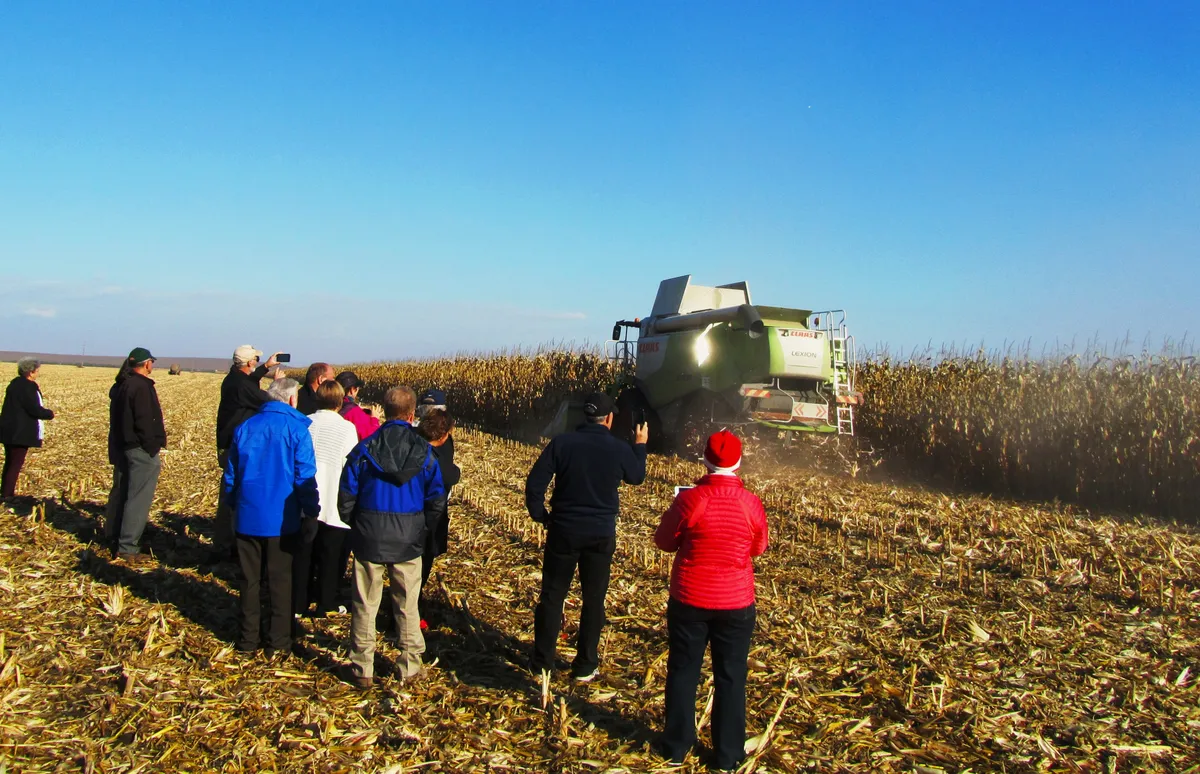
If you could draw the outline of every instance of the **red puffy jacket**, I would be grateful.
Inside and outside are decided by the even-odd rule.
[[[671,576],[670,595],[683,603],[704,609],[729,610],[747,607],[756,601],[752,557],[763,554],[769,541],[765,511],[758,497],[745,489],[737,476],[709,475],[700,479],[694,488],[681,492],[663,516],[655,535],[655,543],[662,550],[676,553]]]

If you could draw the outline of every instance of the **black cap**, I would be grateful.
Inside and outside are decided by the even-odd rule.
[[[136,365],[149,360],[153,361],[157,359],[151,353],[148,349],[141,347],[135,347],[130,353],[128,359],[130,364]]]
[[[614,408],[614,402],[612,398],[603,392],[593,392],[586,396],[584,400],[584,412],[586,416],[594,418],[602,418],[613,412]]]
[[[361,387],[365,385],[353,371],[343,371],[336,376],[335,380],[340,384],[344,391],[348,391],[356,387]]]
[[[438,389],[429,389],[424,392],[419,399],[419,403],[423,405],[446,406],[446,393]]]

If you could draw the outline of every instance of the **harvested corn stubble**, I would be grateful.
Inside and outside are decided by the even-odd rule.
[[[602,653],[601,679],[583,686],[554,674],[543,709],[541,676],[527,670],[544,532],[524,515],[522,482],[539,449],[465,428],[455,432],[464,479],[451,504],[451,550],[435,564],[427,659],[439,661],[422,682],[400,683],[389,669],[395,646],[382,637],[377,686],[365,693],[338,681],[331,671],[344,660],[348,615],[306,620],[298,656],[271,659],[235,651],[238,570],[231,563],[209,563],[217,480],[213,427],[220,376],[188,373],[158,381],[170,439],[146,545],[156,560],[137,569],[112,562],[100,541],[109,478],[105,452],[108,370],[45,366],[40,381],[56,414],[44,448],[31,453],[19,488],[37,499],[0,510],[0,758],[11,770],[160,771],[651,771],[661,765],[647,745],[662,724],[668,558],[650,547],[650,537],[675,485],[691,482],[702,470],[694,461],[654,457],[646,486],[625,488]],[[767,503],[773,543],[758,563],[758,622],[749,662],[747,726],[755,771],[1185,771],[1199,764],[1200,540],[1189,530],[1110,518],[1069,507],[1026,505],[784,469],[756,475],[751,465],[746,481]],[[707,685],[697,694],[701,742],[708,742]],[[577,626],[578,598],[570,599],[566,614],[568,634]],[[681,770],[704,770],[693,755]],[[29,516],[38,504],[45,523]]]

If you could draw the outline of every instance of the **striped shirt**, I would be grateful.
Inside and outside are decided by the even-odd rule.
[[[309,429],[313,442],[317,471],[316,476],[320,501],[319,520],[327,525],[346,529],[350,527],[340,519],[337,505],[339,485],[343,467],[347,456],[359,442],[354,425],[332,410],[319,410],[310,416],[311,422]]]

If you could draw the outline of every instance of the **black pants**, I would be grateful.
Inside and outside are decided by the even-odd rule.
[[[0,478],[0,496],[7,497],[15,497],[17,479],[25,461],[29,447],[4,444],[5,455],[2,474]]]
[[[669,642],[666,687],[666,718],[662,744],[666,755],[681,760],[696,742],[695,727],[696,694],[706,645],[711,645],[714,686],[714,701],[711,719],[711,729],[716,769],[734,769],[744,757],[745,729],[745,690],[748,654],[756,616],[755,606],[732,610],[711,610],[694,607],[670,598],[667,611]]]
[[[350,530],[319,523],[312,553],[317,583],[316,614],[322,615],[337,608],[338,591],[341,581],[345,574],[346,560],[343,550]]]
[[[291,645],[292,605],[292,560],[298,535],[279,537],[257,537],[238,534],[236,541],[240,565],[243,575],[243,585],[241,595],[241,633],[237,648],[247,651],[257,649],[260,643],[260,615],[261,611],[260,588],[265,571],[270,616],[268,625],[267,650],[280,652],[289,650]]]
[[[218,463],[220,470],[217,511],[215,515],[213,541],[214,549],[224,555],[235,550],[236,540],[236,528],[235,517],[225,492],[224,481],[224,475],[228,458],[228,450],[218,450]]]
[[[588,675],[600,665],[598,649],[601,631],[605,622],[605,602],[616,539],[612,536],[601,537],[572,535],[551,530],[547,536],[544,552],[541,594],[535,613],[535,640],[534,667],[541,669],[553,669],[558,638],[563,619],[563,605],[578,565],[582,603],[580,623],[576,645],[577,651],[571,670],[576,675]]]
[[[312,560],[314,544],[321,523],[316,518],[303,518],[301,522],[300,532],[295,536],[292,566],[292,585],[293,613],[303,615],[307,614],[311,600],[310,593],[315,586],[312,582]]]

